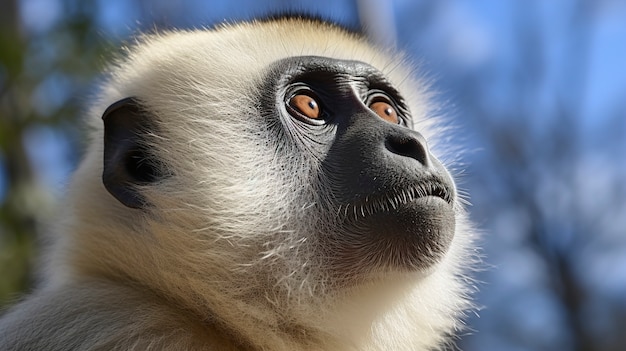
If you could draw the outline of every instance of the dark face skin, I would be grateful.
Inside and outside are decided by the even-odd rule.
[[[455,231],[455,218],[453,206],[456,194],[454,184],[448,172],[430,152],[423,136],[412,129],[413,121],[401,95],[377,69],[363,62],[339,60],[322,57],[307,56],[288,58],[275,63],[268,76],[268,91],[275,92],[273,104],[260,104],[277,109],[266,113],[275,116],[277,110],[282,120],[283,128],[291,130],[287,135],[296,135],[301,148],[320,161],[320,171],[311,182],[319,182],[318,187],[328,193],[319,195],[320,210],[330,215],[335,221],[326,227],[332,228],[327,234],[326,261],[345,272],[357,267],[371,267],[407,270],[424,269],[438,261],[450,245]]]

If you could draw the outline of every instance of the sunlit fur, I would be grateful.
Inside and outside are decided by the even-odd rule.
[[[258,96],[266,93],[260,89],[267,66],[284,57],[310,55],[364,61],[381,70],[407,99],[418,129],[441,158],[446,146],[437,144],[441,134],[424,82],[409,77],[417,77],[401,55],[372,47],[365,39],[317,21],[291,19],[228,25],[211,30],[170,32],[142,37],[118,61],[89,112],[92,129],[88,151],[70,185],[61,220],[56,225],[56,239],[46,262],[48,279],[34,294],[8,313],[0,323],[0,346],[22,338],[26,349],[68,350],[72,348],[199,350],[426,350],[444,346],[452,333],[462,328],[461,317],[469,307],[466,273],[475,259],[472,248],[473,231],[457,198],[456,234],[446,257],[427,271],[403,273],[369,271],[345,272],[345,278],[330,272],[317,251],[332,220],[312,200],[320,189],[312,187],[310,180],[319,170],[319,160],[303,158],[293,150],[298,144],[269,139],[268,119],[259,115]],[[155,131],[146,141],[171,176],[141,189],[150,206],[143,210],[128,209],[102,187],[103,142],[102,113],[111,103],[129,96],[137,97],[154,119]]]

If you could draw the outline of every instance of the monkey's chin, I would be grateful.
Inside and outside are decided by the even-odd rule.
[[[358,240],[358,243],[343,248],[347,259],[358,261],[358,265],[355,269],[368,269],[374,271],[427,271],[435,264],[440,261],[447,251],[453,239],[455,231],[455,212],[452,205],[440,197],[432,196],[427,196],[414,199],[391,208],[376,211],[357,218],[349,226],[353,226],[350,240]]]

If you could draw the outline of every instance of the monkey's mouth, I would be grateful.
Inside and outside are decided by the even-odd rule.
[[[376,213],[393,211],[414,202],[418,200],[425,201],[440,199],[452,207],[454,200],[454,192],[442,183],[438,181],[426,181],[407,187],[393,190],[384,194],[376,196],[376,195],[367,196],[363,198],[346,205],[340,206],[340,210],[346,215],[352,214],[359,215],[364,217]]]
[[[429,197],[436,197],[440,198],[449,204],[453,204],[453,196],[451,191],[445,186],[441,183],[437,182],[428,182],[417,185],[419,186],[409,188],[408,191],[409,195],[407,203],[411,201],[418,198]]]
[[[455,232],[455,199],[454,190],[441,181],[428,180],[375,197],[371,196],[343,207],[339,218],[344,235],[335,243],[338,265],[345,270],[358,271],[369,268],[373,269],[378,268],[397,270],[424,270],[440,260],[447,251]]]

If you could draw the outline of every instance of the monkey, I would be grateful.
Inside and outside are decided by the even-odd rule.
[[[446,126],[437,115],[429,83],[399,50],[378,47],[359,34],[323,20],[299,16],[288,16],[226,24],[207,29],[177,30],[140,35],[111,66],[87,113],[89,140],[82,161],[72,177],[52,230],[54,239],[42,263],[45,278],[29,296],[5,312],[0,322],[0,350],[334,350],[432,350],[447,347],[462,328],[464,315],[472,309],[470,272],[476,261],[476,233],[449,167],[444,166]]]

